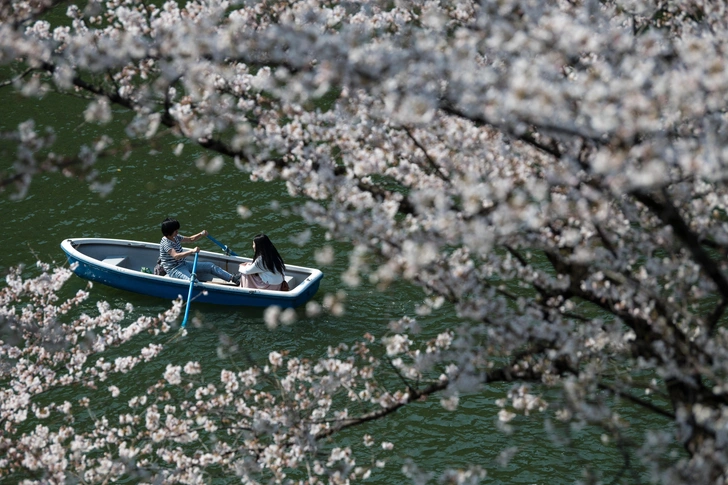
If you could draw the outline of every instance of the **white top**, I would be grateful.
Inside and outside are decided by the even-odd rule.
[[[284,281],[284,276],[281,274],[276,272],[272,272],[266,269],[263,265],[262,258],[258,257],[252,264],[246,263],[240,265],[239,269],[240,273],[248,275],[257,273],[264,283],[271,285],[280,284]]]

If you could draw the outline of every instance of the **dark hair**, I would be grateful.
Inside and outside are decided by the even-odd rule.
[[[161,225],[161,231],[164,236],[171,236],[175,231],[180,229],[180,223],[176,219],[166,218]]]
[[[254,237],[255,249],[254,260],[260,257],[265,268],[269,271],[276,272],[283,275],[285,269],[285,265],[282,258],[273,244],[266,234],[258,234]]]

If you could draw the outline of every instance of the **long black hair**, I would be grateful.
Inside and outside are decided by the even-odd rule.
[[[260,257],[265,268],[269,271],[284,274],[285,266],[284,261],[273,244],[266,234],[258,234],[254,237],[255,249],[254,260]]]

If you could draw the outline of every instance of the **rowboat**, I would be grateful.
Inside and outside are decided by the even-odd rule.
[[[189,281],[148,273],[149,269],[154,267],[159,256],[159,244],[130,240],[99,238],[70,238],[62,241],[61,246],[75,274],[82,278],[120,289],[169,300],[173,300],[179,297],[186,301],[190,285]],[[219,305],[294,308],[305,304],[316,294],[323,276],[321,270],[286,264],[286,277],[290,291],[278,291],[244,288],[216,278],[208,282],[195,281],[191,301]],[[240,264],[253,261],[248,258],[200,250],[197,263],[209,261],[232,273],[237,272]]]

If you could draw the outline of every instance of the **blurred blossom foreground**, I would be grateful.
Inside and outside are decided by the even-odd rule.
[[[609,483],[724,483],[728,478],[728,336],[726,332],[728,227],[728,118],[728,15],[725,2],[612,0],[358,1],[354,2],[219,0],[192,2],[10,0],[0,4],[0,88],[39,99],[52,90],[83,104],[84,121],[100,125],[97,139],[57,147],[55,132],[30,119],[0,132],[0,155],[9,161],[0,176],[4,197],[24,197],[38,173],[57,172],[82,179],[102,195],[114,185],[100,174],[105,160],[145,149],[168,150],[169,172],[192,163],[211,176],[231,164],[248,180],[284,183],[305,223],[321,226],[329,239],[352,245],[344,257],[322,247],[318,259],[349,258],[339,287],[371,284],[385,292],[401,280],[422,288],[422,302],[416,315],[406,315],[351,345],[341,345],[314,362],[276,351],[261,366],[223,371],[216,381],[198,379],[202,363],[170,363],[156,385],[104,413],[111,399],[123,390],[105,381],[155,360],[165,339],[139,344],[138,332],[168,333],[180,310],[180,301],[164,314],[119,325],[127,312],[99,303],[95,317],[72,311],[87,293],[62,302],[53,296],[69,274],[65,269],[41,268],[43,275],[26,280],[13,271],[2,290],[0,479],[4,481],[106,483],[123,477],[146,483],[207,483],[211,476],[237,477],[244,483],[345,483],[378,474],[392,445],[369,433],[365,422],[398,419],[397,408],[422,405],[428,395],[456,414],[464,397],[500,386],[503,391],[485,433],[507,432],[517,419],[542,421],[553,434],[583,428],[624,461],[620,469],[603,478],[586,462],[573,479]],[[471,483],[486,478],[487,463],[445,471],[435,478],[409,462],[401,471],[414,482]],[[417,320],[431,312],[451,312],[454,328],[423,331]],[[633,429],[618,408],[654,417],[647,429]],[[348,319],[341,293],[325,296],[324,309]],[[337,441],[340,429],[357,425],[365,434],[362,442]],[[207,155],[193,162],[183,156],[185,143],[205,149]],[[503,461],[514,454],[503,439]]]

